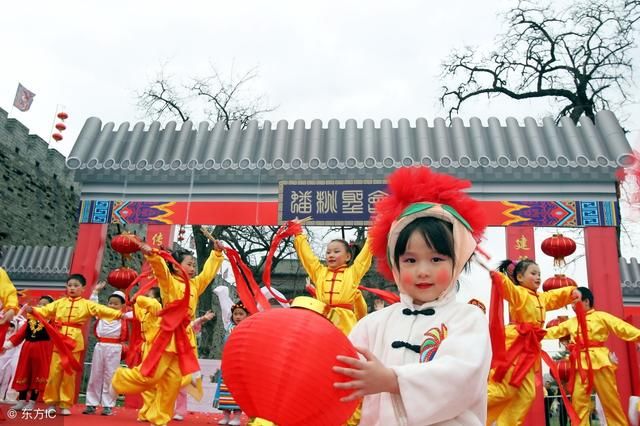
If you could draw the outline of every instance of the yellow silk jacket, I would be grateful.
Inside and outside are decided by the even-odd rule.
[[[0,301],[2,304],[2,310],[4,311],[12,309],[17,313],[19,308],[18,301],[17,292],[6,271],[2,268],[0,268]]]
[[[518,335],[515,324],[520,323],[530,323],[538,326],[544,328],[546,313],[547,310],[554,310],[564,307],[572,302],[572,292],[577,288],[572,286],[539,293],[524,287],[516,285],[505,275],[501,273],[502,279],[500,282],[504,298],[509,304],[509,308],[511,323],[505,327],[506,347],[508,349]]]
[[[135,314],[136,318],[141,324],[141,331],[143,340],[145,345],[151,342],[155,338],[160,326],[160,320],[159,313],[162,309],[162,306],[156,299],[144,296],[137,296],[135,304]]]
[[[369,248],[369,240],[366,241],[361,251],[351,266],[333,271],[319,261],[313,252],[305,235],[300,234],[295,237],[294,245],[301,263],[316,288],[316,298],[330,306],[331,310],[328,317],[332,323],[342,330],[345,334],[349,333],[358,320],[367,314],[367,305],[358,287],[362,278],[370,268],[372,260],[372,254]]]
[[[607,341],[610,333],[614,334],[623,340],[640,342],[640,330],[624,321],[606,312],[590,309],[586,314],[587,330],[590,343],[595,343],[602,344]],[[575,344],[578,327],[578,322],[576,317],[572,317],[556,326],[548,328],[545,339],[558,339],[566,336],[570,337],[570,343]],[[610,358],[609,348],[603,346],[589,348],[589,354],[592,364],[593,369],[598,369],[615,365]],[[581,364],[584,368],[587,366],[585,350],[581,350]]]
[[[96,317],[107,320],[113,320],[121,318],[123,313],[119,311],[81,297],[73,298],[67,296],[41,307],[33,307],[33,310],[46,318],[55,320],[56,325],[60,328],[61,334],[68,336],[77,343],[73,351],[76,352],[84,350],[84,337],[82,331],[86,322],[92,317]]]
[[[172,275],[164,259],[155,253],[149,255],[145,256],[154,274],[158,280],[158,285],[161,291],[162,300],[165,305],[184,297],[185,283],[177,276]],[[188,311],[189,317],[194,320],[199,297],[213,280],[222,264],[224,258],[222,252],[213,250],[204,265],[201,273],[190,280],[190,297]],[[190,325],[187,327],[187,333],[192,347],[196,348],[196,342],[195,335]],[[173,335],[166,349],[167,352],[176,352],[175,343],[175,338]]]

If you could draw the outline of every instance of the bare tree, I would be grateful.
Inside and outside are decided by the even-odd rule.
[[[517,6],[506,13],[507,31],[499,36],[495,50],[480,59],[472,48],[453,53],[443,64],[443,78],[452,81],[443,87],[443,94],[440,99],[444,107],[448,108],[449,118],[457,114],[465,101],[479,95],[495,96],[504,95],[516,100],[542,98],[552,99],[560,104],[557,119],[568,115],[575,123],[583,114],[593,120],[596,111],[619,106],[628,100],[627,89],[631,83],[632,69],[631,50],[634,46],[635,36],[632,25],[637,21],[640,7],[634,7],[632,0],[575,0],[560,10],[557,2],[541,2],[537,0],[520,0]]]

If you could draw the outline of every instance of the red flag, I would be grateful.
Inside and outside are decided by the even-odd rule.
[[[13,105],[15,107],[19,110],[25,112],[29,110],[33,101],[33,97],[34,98],[36,94],[27,89],[19,83],[16,93]]]

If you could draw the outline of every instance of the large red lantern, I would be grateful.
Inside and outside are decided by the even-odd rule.
[[[134,269],[127,267],[123,266],[112,271],[108,274],[107,278],[107,282],[111,285],[121,290],[128,288],[133,281],[137,278],[138,274]]]
[[[122,255],[126,256],[139,250],[140,244],[136,237],[132,234],[125,232],[116,236],[111,239],[111,246],[114,250]]]
[[[332,385],[336,382],[349,381],[347,377],[333,372],[332,367],[339,364],[336,360],[337,355],[357,357],[357,353],[347,337],[324,317],[310,310],[298,308],[268,310],[252,315],[237,326],[230,335],[222,355],[222,369],[223,379],[243,411],[250,417],[257,417],[271,421],[280,426],[304,425],[309,426],[336,426],[344,424],[356,409],[359,401],[339,402],[340,398],[349,395],[351,391],[338,390]]]
[[[542,287],[544,291],[547,291],[560,288],[572,286],[577,286],[577,283],[572,279],[568,277],[563,274],[555,274],[554,276],[549,278],[545,280]]]
[[[544,253],[554,258],[554,266],[562,266],[566,264],[563,258],[574,253],[576,249],[576,243],[571,238],[565,237],[561,234],[554,234],[553,236],[546,239],[542,242],[541,248]]]

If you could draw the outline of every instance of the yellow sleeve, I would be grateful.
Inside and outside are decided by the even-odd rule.
[[[600,316],[604,321],[611,332],[612,332],[621,339],[627,341],[640,341],[640,329],[639,329],[617,317],[606,312],[599,311]]]
[[[362,278],[367,272],[370,269],[372,261],[372,253],[370,249],[369,239],[368,237],[360,252],[354,261],[351,267],[354,272],[355,281],[354,285],[359,284]]]
[[[42,316],[47,319],[54,319],[57,309],[57,307],[61,300],[65,299],[58,299],[51,303],[49,303],[43,306],[37,306],[33,307],[33,310]]]
[[[502,279],[498,281],[503,293],[503,298],[511,305],[515,308],[521,308],[528,303],[529,292],[525,288],[515,285],[509,277],[503,273],[499,273]]]
[[[544,292],[540,294],[540,298],[545,307],[546,310],[554,310],[559,309],[568,305],[572,303],[572,292],[576,289],[575,285],[570,287],[565,287]]]
[[[162,306],[156,299],[144,296],[138,296],[135,303],[138,307],[145,310],[155,316],[158,316],[160,311],[162,310]]]
[[[0,300],[2,303],[2,309],[5,311],[9,310],[13,310],[17,314],[19,305],[18,302],[17,292],[6,271],[2,268],[0,268]]]
[[[123,314],[122,312],[94,302],[87,300],[88,309],[92,316],[95,316],[101,319],[109,320],[113,320],[121,318]]]
[[[297,253],[299,259],[303,267],[309,276],[313,285],[315,286],[318,280],[318,276],[323,269],[326,268],[315,255],[305,235],[303,234],[298,234],[294,240],[294,247]]]
[[[368,312],[368,308],[365,300],[361,292],[361,291],[358,290],[354,301],[354,309],[356,317],[359,320],[365,316],[366,316]]]
[[[544,339],[554,340],[562,338],[568,336],[570,336],[570,332],[571,328],[569,326],[574,319],[572,319],[563,322],[557,326],[550,327],[546,329],[546,334]]]
[[[202,272],[195,277],[192,281],[195,286],[196,286],[198,295],[201,295],[212,281],[214,280],[215,276],[220,268],[224,259],[222,251],[212,250],[208,258],[204,263]]]
[[[158,285],[164,298],[164,294],[171,294],[172,290],[172,279],[171,274],[166,263],[162,257],[155,253],[150,254],[145,256],[146,261],[148,262],[152,270],[154,275],[158,280]]]

